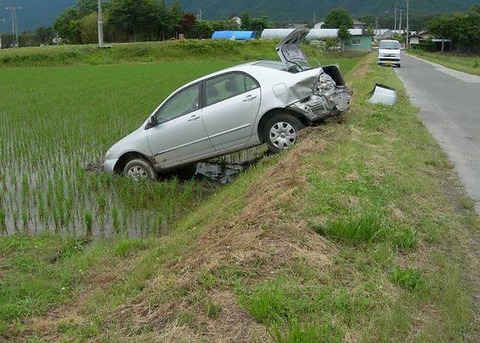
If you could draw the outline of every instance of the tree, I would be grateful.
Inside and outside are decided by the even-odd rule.
[[[83,44],[96,43],[98,39],[98,27],[97,22],[98,18],[96,12],[91,12],[90,14],[84,17],[80,21],[80,31],[81,43]]]
[[[256,18],[252,18],[250,21],[250,30],[260,32],[267,28],[268,28],[272,27],[272,24],[267,16],[261,16],[263,17]]]
[[[55,32],[52,27],[39,27],[35,32],[36,41],[40,44],[45,45],[49,45],[52,41],[55,36]]]
[[[250,17],[248,13],[244,13],[240,16],[241,22],[241,29],[245,30],[249,30],[251,26]]]
[[[195,22],[195,25],[192,31],[192,35],[191,38],[202,39],[209,39],[212,35],[214,31],[211,21],[203,20],[199,20]]]
[[[175,1],[170,9],[169,14],[169,20],[171,35],[172,36],[176,37],[181,28],[183,19],[183,13],[181,5],[179,1],[175,0]]]
[[[341,45],[342,50],[344,49],[345,43],[351,36],[347,27],[343,25],[341,25],[337,33],[337,37]]]
[[[54,23],[54,28],[58,33],[60,37],[65,39],[71,43],[76,44],[81,43],[80,31],[79,20],[78,14],[76,8],[70,7],[63,11],[57,18]]]
[[[325,28],[339,28],[344,25],[347,29],[353,28],[353,20],[352,18],[344,8],[336,8],[331,10],[330,10],[327,15],[325,20],[325,24],[322,26]]]
[[[82,18],[94,12],[96,13],[98,9],[98,0],[77,0],[77,11],[78,15]]]
[[[459,51],[471,52],[480,49],[480,5],[475,5],[469,9],[466,13],[458,13],[452,16],[440,16],[433,19],[427,23],[427,27],[431,34],[441,38],[451,39],[452,45]],[[441,51],[444,52],[443,40]]]
[[[190,13],[185,13],[187,14],[184,14],[181,26],[181,32],[185,34],[187,38],[188,37],[191,35],[191,34],[196,22],[196,18],[194,14]]]
[[[126,41],[149,40],[157,38],[159,25],[159,4],[154,0],[111,0],[108,12],[108,26],[116,31],[123,33]]]

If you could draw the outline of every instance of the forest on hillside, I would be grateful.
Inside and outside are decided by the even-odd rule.
[[[388,20],[393,20],[396,6],[397,11],[406,11],[406,0],[324,0],[320,1],[310,0],[278,0],[274,1],[266,0],[239,0],[235,1],[213,0],[150,0],[159,4],[165,1],[167,6],[172,6],[176,1],[186,13],[193,13],[196,17],[209,20],[219,20],[246,13],[253,17],[268,16],[271,21],[282,26],[295,22],[311,22],[324,19],[329,10],[340,7],[344,8],[355,18],[368,16],[380,20],[380,24],[386,27]],[[22,32],[35,30],[41,27],[53,26],[54,20],[67,8],[76,6],[77,0],[0,0],[0,28],[0,32],[11,32],[12,23],[10,10],[4,8],[9,7],[22,7],[17,11],[18,31]],[[440,14],[465,11],[473,5],[478,4],[478,0],[445,0],[441,1],[429,0],[410,0],[410,11],[413,17],[422,16],[429,14]],[[110,0],[103,0],[106,5]]]

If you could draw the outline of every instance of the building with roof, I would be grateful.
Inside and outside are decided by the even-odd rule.
[[[211,39],[215,39],[234,40],[248,40],[255,39],[256,36],[254,31],[215,31],[212,35]]]

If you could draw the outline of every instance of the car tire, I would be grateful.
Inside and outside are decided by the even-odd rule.
[[[277,153],[281,151],[289,148],[295,144],[298,138],[298,131],[304,127],[303,123],[299,119],[292,115],[288,114],[277,114],[268,119],[265,123],[263,137],[269,148],[273,153]]]
[[[149,162],[141,158],[136,158],[127,162],[123,170],[123,175],[130,178],[137,180],[144,179],[148,179],[157,180],[157,174]]]

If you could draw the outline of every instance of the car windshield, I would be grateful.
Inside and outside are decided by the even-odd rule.
[[[400,43],[397,41],[381,41],[380,44],[379,48],[382,49],[396,49],[394,50],[400,49]]]

